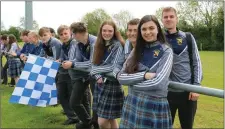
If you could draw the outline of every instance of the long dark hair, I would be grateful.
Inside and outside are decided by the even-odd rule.
[[[13,42],[17,43],[17,41],[16,37],[12,34],[9,34],[8,36],[9,40],[8,43],[8,47],[7,51],[9,51],[11,48],[12,43],[15,43]],[[19,44],[17,44],[17,45],[18,45]]]
[[[104,21],[101,25],[98,33],[97,39],[95,43],[93,57],[93,63],[97,65],[100,64],[102,59],[104,55],[105,45],[105,41],[102,36],[102,29],[104,25],[109,25],[113,27],[114,31],[114,32],[113,36],[111,40],[118,40],[122,43],[125,42],[121,40],[124,40],[120,37],[122,37],[120,33],[117,30],[117,28],[115,24],[112,20],[106,20],[108,21]]]
[[[125,72],[130,73],[134,73],[138,71],[138,64],[141,58],[141,55],[143,51],[144,45],[145,47],[146,42],[143,38],[141,32],[141,28],[143,24],[147,22],[152,21],[156,24],[158,31],[157,37],[157,41],[159,41],[161,43],[166,43],[166,39],[164,35],[160,25],[157,19],[154,15],[145,15],[140,21],[139,25],[138,26],[138,30],[136,42],[136,47],[135,45],[133,56],[129,59],[127,63],[128,63],[128,64],[125,69]]]

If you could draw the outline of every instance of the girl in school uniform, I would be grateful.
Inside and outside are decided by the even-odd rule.
[[[137,41],[135,47],[124,64],[122,69],[120,73],[118,73],[117,77],[120,83],[121,84],[129,86],[129,92],[124,104],[121,117],[120,128],[153,128],[157,129],[162,128],[172,128],[172,124],[170,111],[169,106],[167,99],[167,90],[169,82],[169,77],[171,70],[173,58],[173,53],[171,48],[167,45],[166,40],[159,23],[157,19],[154,15],[145,15],[140,21],[138,28]]]
[[[98,117],[98,123],[101,129],[102,128],[118,128],[118,124],[116,120],[118,118],[120,118],[121,114],[124,97],[124,94],[120,84],[119,83],[115,78],[109,78],[105,76],[104,77],[104,73],[112,72],[116,65],[117,65],[119,57],[122,55],[123,49],[122,44],[123,46],[124,42],[117,30],[115,23],[112,21],[105,21],[101,26],[98,34],[96,42],[94,47],[93,62],[93,66],[91,72],[91,76],[92,74],[95,78],[97,82],[95,87],[94,96],[93,95],[94,101],[92,107],[95,112],[96,110]]]
[[[15,79],[15,83],[17,83],[20,75],[22,71],[22,69],[21,62],[19,56],[18,58],[16,53],[20,51],[20,49],[17,43],[16,37],[12,34],[11,33],[8,37],[8,42],[9,40],[8,45],[9,43],[8,49],[8,53],[7,51],[8,57],[8,69],[9,67],[8,72],[10,77]]]

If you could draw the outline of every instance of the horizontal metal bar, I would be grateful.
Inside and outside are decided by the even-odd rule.
[[[211,96],[222,98],[224,98],[224,90],[212,88],[207,87],[203,86],[192,85],[188,84],[180,83],[171,81],[169,85],[170,88],[182,90],[186,91],[193,92],[206,95]]]
[[[179,90],[183,90],[185,91],[197,93],[210,96],[221,98],[224,98],[224,90],[212,88],[210,88],[203,86],[192,85],[183,83],[181,83],[170,81],[169,88],[177,89]],[[73,68],[76,70],[89,73],[91,69],[85,69]],[[110,73],[106,73],[105,76],[109,77],[113,77],[113,73],[111,71]]]

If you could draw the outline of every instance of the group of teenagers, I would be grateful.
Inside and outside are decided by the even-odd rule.
[[[14,40],[9,42],[10,46],[8,50],[10,50],[4,54],[8,54],[9,74],[17,82],[23,66],[27,59],[29,54],[32,54],[54,60],[61,63],[61,65],[56,76],[56,85],[58,93],[58,98],[67,118],[64,124],[75,124],[75,129],[106,128],[152,128],[156,129],[161,128],[172,128],[175,116],[177,110],[182,129],[189,129],[193,128],[194,118],[196,111],[199,94],[176,89],[168,88],[169,81],[191,84],[200,86],[202,79],[202,68],[197,45],[194,38],[191,33],[187,33],[182,31],[177,28],[178,17],[176,11],[173,7],[165,7],[162,11],[162,21],[164,29],[161,26],[157,18],[153,15],[146,15],[140,19],[136,18],[131,20],[127,23],[127,31],[126,29],[127,40],[124,40],[117,28],[115,23],[111,20],[104,21],[100,27],[97,37],[88,33],[88,29],[85,23],[79,22],[73,22],[70,26],[62,25],[58,27],[57,32],[60,40],[53,37],[48,27],[42,27],[38,33],[34,32],[24,31],[21,34],[22,39],[25,43],[22,50],[18,51],[18,46]],[[122,86],[128,86],[128,95],[124,97],[124,92]],[[7,39],[11,40],[12,35],[9,35]],[[120,124],[116,121],[120,117]],[[113,73],[111,76],[107,73]],[[81,70],[91,71],[86,72]]]

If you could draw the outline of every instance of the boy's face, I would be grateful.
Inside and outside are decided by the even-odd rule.
[[[85,34],[87,33],[77,33],[73,34],[73,37],[79,42],[84,43],[85,41]]]
[[[43,43],[47,43],[51,37],[51,33],[49,32],[44,32],[42,36],[40,38]]]
[[[28,41],[33,44],[37,43],[36,42],[36,39],[34,35],[32,34],[28,34]]]
[[[9,39],[7,37],[7,40],[2,40],[2,41],[5,45],[8,44]]]
[[[59,35],[60,40],[64,43],[66,43],[70,40],[71,36],[71,33],[69,29],[64,29]]]
[[[23,42],[29,42],[29,40],[28,36],[24,35],[25,36],[21,35],[20,38]]]
[[[132,43],[136,43],[137,33],[138,25],[128,25],[128,28],[126,33],[129,41]]]
[[[178,22],[177,16],[176,16],[175,12],[171,10],[172,11],[169,11],[163,12],[162,17],[162,22],[165,28],[168,29],[172,29],[176,28],[176,26]]]

